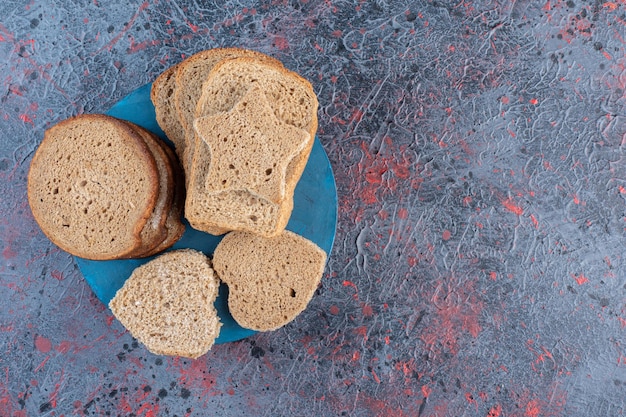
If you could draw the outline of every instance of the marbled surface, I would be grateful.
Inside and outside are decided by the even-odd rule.
[[[484,416],[620,416],[626,414],[626,127],[626,4],[624,0],[412,1],[234,1],[218,2],[159,0],[3,0],[0,9],[0,416],[118,415],[123,416]],[[286,328],[215,347],[198,361],[155,356],[136,343],[92,293],[69,256],[47,241],[29,212],[25,183],[30,160],[47,127],[77,113],[104,112],[127,93],[155,79],[165,68],[198,51],[219,46],[247,47],[269,54],[310,80],[320,100],[318,135],[334,168],[339,196],[339,221],[335,245],[319,289],[306,311]]]

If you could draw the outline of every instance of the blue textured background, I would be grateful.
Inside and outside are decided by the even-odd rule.
[[[0,2],[0,349],[0,415],[241,416],[478,416],[483,417],[620,416],[626,413],[626,53],[626,5],[623,0],[504,0],[244,1],[204,2],[185,0],[34,0]],[[72,257],[50,244],[33,220],[26,199],[26,175],[32,155],[48,126],[79,112],[104,112],[133,90],[154,80],[164,69],[199,50],[219,46],[241,46],[267,53],[310,80],[320,101],[318,137],[331,162],[339,194],[337,235],[323,281],[307,310],[285,328],[217,346],[197,361],[153,356],[132,340],[82,278]]]

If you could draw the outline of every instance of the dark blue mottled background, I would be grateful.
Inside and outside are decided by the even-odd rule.
[[[626,4],[625,0],[411,1],[239,1],[3,0],[0,9],[0,416],[134,415],[144,417],[169,416],[480,416],[484,417],[619,416],[626,414],[626,101]],[[104,112],[132,90],[153,80],[167,67],[200,50],[220,46],[237,46],[258,50],[279,59],[311,81],[320,100],[318,133],[333,166],[339,194],[339,221],[336,241],[322,284],[307,310],[286,328],[214,348],[197,361],[154,356],[138,345],[94,296],[69,256],[50,243],[35,224],[26,201],[26,176],[30,161],[46,127],[78,113]]]

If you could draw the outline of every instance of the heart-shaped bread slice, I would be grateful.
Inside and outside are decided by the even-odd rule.
[[[213,303],[218,295],[219,281],[211,265],[211,261],[202,253],[188,248],[164,253],[145,264],[136,268],[108,305],[115,316],[133,336],[146,346],[149,351],[156,354],[197,358],[210,350],[219,334],[221,324]]]
[[[323,274],[327,256],[325,252],[311,241],[290,231],[284,231],[274,238],[267,238],[248,232],[232,232],[227,234],[216,247],[213,257],[213,266],[220,279],[227,284],[229,289],[228,304],[231,315],[242,327],[259,331],[275,330],[292,321],[306,308],[319,284]]]

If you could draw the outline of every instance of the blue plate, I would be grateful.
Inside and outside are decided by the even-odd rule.
[[[287,229],[307,238],[315,243],[329,254],[334,240],[337,218],[337,193],[332,169],[327,156],[317,136],[306,167],[295,190],[293,211]],[[107,261],[93,261],[75,257],[79,269],[97,297],[106,305],[123,285],[134,269],[153,258]],[[150,99],[151,84],[147,84],[128,95],[112,107],[106,114],[133,122],[155,133],[172,146],[170,142],[156,122],[155,111]],[[215,343],[224,343],[243,339],[255,333],[255,331],[243,328],[237,324],[229,313],[227,304],[228,288],[222,283],[215,305],[222,323],[221,332]],[[221,238],[193,229],[185,222],[186,230],[181,239],[170,249],[193,248],[211,256]]]

